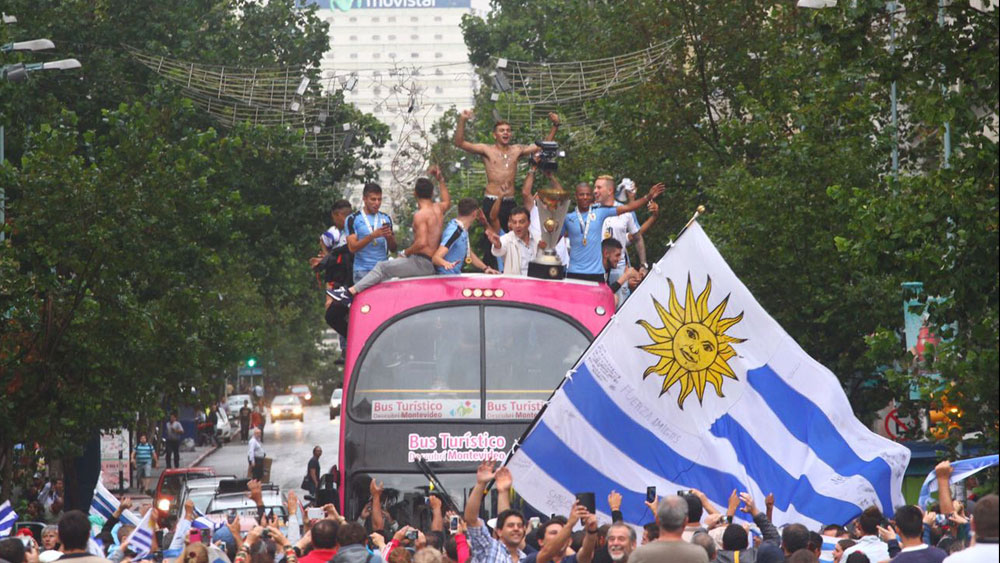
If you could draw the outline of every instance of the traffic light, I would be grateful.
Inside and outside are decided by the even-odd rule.
[[[254,357],[250,357],[246,360],[246,364],[248,368],[253,368],[255,367],[257,363],[257,359]]]

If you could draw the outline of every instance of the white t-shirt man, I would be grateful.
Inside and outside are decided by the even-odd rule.
[[[845,550],[841,559],[842,561],[846,561],[847,557],[852,553],[857,552],[863,553],[868,557],[869,561],[875,563],[889,560],[888,545],[877,536],[873,535],[868,535],[859,539],[855,545]]]
[[[976,543],[976,544],[951,555],[944,559],[944,563],[996,563],[1000,557],[1000,544],[996,543]]]
[[[621,244],[623,249],[622,256],[615,269],[624,269],[627,263],[627,251],[624,251],[629,244],[629,235],[634,235],[639,232],[640,226],[635,213],[633,212],[606,218],[602,226],[602,238],[614,238]],[[615,207],[623,205],[616,201]]]
[[[535,257],[539,241],[529,227],[529,241],[526,243],[522,240],[512,231],[499,237],[501,247],[498,249],[491,246],[491,252],[496,257],[504,259],[503,270],[503,275],[515,275],[526,276],[528,272],[528,265]]]

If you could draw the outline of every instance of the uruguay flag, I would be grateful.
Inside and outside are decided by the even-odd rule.
[[[598,512],[610,519],[606,496],[613,489],[623,494],[622,510],[625,521],[638,525],[654,521],[644,502],[646,486],[655,486],[659,497],[692,488],[702,490],[715,505],[724,508],[731,490],[748,491],[761,509],[768,492],[775,495],[774,524],[800,522],[815,530],[822,524],[845,524],[873,503],[889,514],[903,502],[900,485],[910,456],[907,448],[872,433],[856,418],[836,376],[805,353],[762,308],[728,266],[697,222],[691,224],[617,313],[563,381],[508,462],[519,494],[542,513],[567,514],[579,492],[596,492]]]
[[[203,512],[196,508],[194,510],[196,517],[192,522],[191,527],[198,529],[204,529],[213,531],[213,532],[221,528],[226,525],[226,521],[216,521],[208,518]]]
[[[111,518],[113,514],[118,508],[120,504],[119,500],[104,486],[100,477],[95,486],[89,511],[90,515],[96,515],[100,516],[106,520]],[[139,523],[139,516],[128,510],[124,510],[121,515],[120,520],[123,523],[135,526]]]
[[[149,509],[139,522],[137,526],[124,542],[127,547],[133,551],[136,555],[134,559],[138,560],[146,558],[151,554],[153,539],[153,531],[150,523],[150,519],[155,510]]]
[[[19,518],[16,512],[13,511],[9,500],[0,505],[0,537],[6,537],[10,535],[16,522]]]

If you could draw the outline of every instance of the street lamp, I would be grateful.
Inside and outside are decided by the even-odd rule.
[[[12,82],[20,82],[25,80],[29,72],[44,70],[67,70],[81,68],[81,63],[76,59],[64,59],[42,63],[18,63],[10,65],[6,65],[3,69],[3,78]]]
[[[81,63],[76,59],[64,59],[40,63],[19,63],[3,66],[0,70],[0,80],[8,80],[12,82],[21,82],[27,79],[28,73],[45,70],[67,70],[81,68]],[[47,39],[37,39],[10,43],[0,45],[0,53],[6,53],[18,51],[36,51],[54,48],[54,43]],[[6,238],[3,229],[5,225],[5,189],[0,186],[0,242]],[[0,167],[5,161],[5,130],[4,125],[0,123]],[[17,23],[16,17],[2,14],[2,23],[7,24]]]
[[[36,51],[54,48],[54,44],[51,40],[45,39],[37,39],[33,40],[20,42],[12,42],[0,46],[0,51],[5,52],[3,53],[14,51]]]

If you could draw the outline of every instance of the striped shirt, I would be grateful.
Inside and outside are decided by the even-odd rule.
[[[135,460],[137,465],[151,464],[154,456],[154,449],[152,445],[148,443],[144,444],[140,443],[135,448]]]

